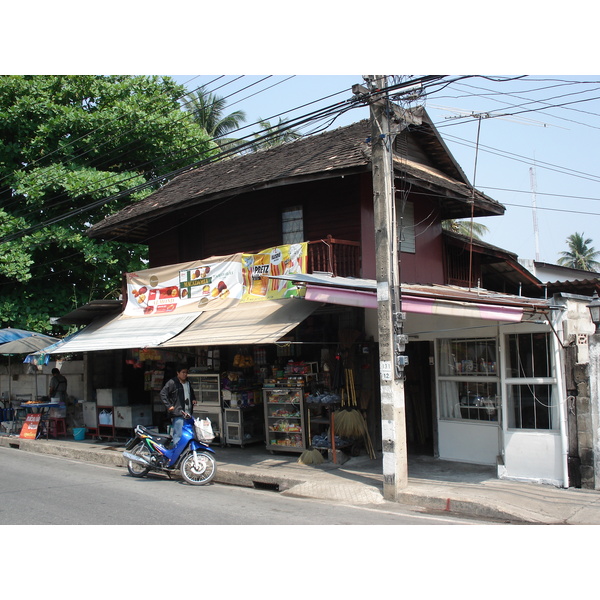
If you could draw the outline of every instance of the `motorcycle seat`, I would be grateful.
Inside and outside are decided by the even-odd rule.
[[[172,436],[169,434],[158,433],[154,431],[149,430],[145,427],[140,425],[139,427],[142,432],[150,437],[155,440],[165,444],[172,440]]]

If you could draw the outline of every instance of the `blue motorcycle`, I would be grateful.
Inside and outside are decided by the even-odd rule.
[[[210,448],[207,442],[201,439],[201,434],[194,417],[184,418],[182,436],[177,445],[172,448],[172,436],[168,434],[162,434],[151,431],[139,424],[135,429],[135,436],[127,442],[123,456],[127,461],[127,468],[130,475],[134,477],[144,477],[151,471],[163,472],[169,475],[176,470],[180,470],[183,480],[192,485],[205,485],[213,479],[216,473],[216,461],[214,457],[214,450]]]

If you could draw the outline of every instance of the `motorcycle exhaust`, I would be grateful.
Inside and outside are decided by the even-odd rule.
[[[124,450],[123,454],[123,458],[142,464],[145,466],[148,466],[153,467],[154,465],[142,457],[134,454],[132,454]]]

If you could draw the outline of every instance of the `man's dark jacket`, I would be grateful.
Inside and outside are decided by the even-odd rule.
[[[167,408],[168,414],[172,417],[180,417],[185,410],[185,403],[183,386],[177,377],[176,377],[167,381],[160,393],[160,398]],[[195,395],[192,384],[188,379],[190,387],[190,400],[191,402],[189,414],[192,414],[193,410],[193,404],[195,400]],[[171,406],[175,407],[173,411],[169,410]]]

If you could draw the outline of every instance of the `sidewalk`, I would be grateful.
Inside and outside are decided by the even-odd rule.
[[[496,479],[495,468],[440,460],[430,457],[409,457],[409,479],[407,488],[403,490],[398,502],[414,507],[418,510],[445,511],[459,515],[533,524],[566,524],[587,525],[600,524],[600,492],[590,490],[562,489],[547,485],[509,481]],[[217,472],[214,482],[276,491],[284,495],[363,505],[382,505],[387,502],[383,497],[383,481],[381,460],[363,456],[351,458],[341,466],[328,462],[315,467],[297,463],[298,454],[268,453],[263,445],[257,444],[245,448],[216,446]],[[0,446],[31,452],[55,455],[88,462],[125,467],[125,462],[122,456],[123,444],[87,440],[79,442],[71,439],[49,440],[26,440],[0,433]]]

